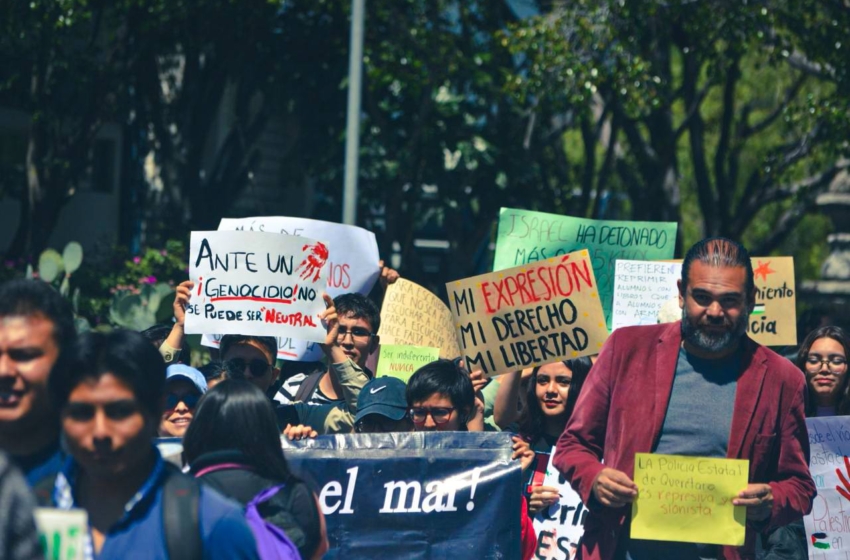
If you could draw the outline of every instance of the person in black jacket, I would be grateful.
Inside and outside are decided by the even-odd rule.
[[[268,501],[260,504],[259,511],[264,519],[281,528],[296,546],[304,559],[320,558],[327,550],[328,546],[323,517],[314,494],[306,485],[291,474],[282,451],[273,405],[260,389],[246,381],[229,379],[220,383],[206,393],[198,403],[193,421],[184,437],[183,462],[189,465],[192,474],[224,495],[244,505],[262,491],[272,486],[284,484],[284,488]]]

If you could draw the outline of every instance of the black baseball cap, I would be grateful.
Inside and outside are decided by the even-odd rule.
[[[359,392],[357,413],[355,419],[355,424],[369,414],[380,414],[392,420],[401,420],[407,413],[406,384],[398,378],[385,376],[372,379]]]

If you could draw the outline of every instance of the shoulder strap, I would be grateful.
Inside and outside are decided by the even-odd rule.
[[[242,470],[251,470],[251,467],[247,465],[238,463],[221,463],[200,469],[199,471],[194,474],[194,478],[200,478],[207,474],[225,470],[239,469]]]
[[[163,519],[167,551],[171,560],[202,560],[203,544],[201,536],[199,514],[200,484],[197,480],[174,469],[169,471],[163,489]]]
[[[300,385],[294,397],[294,402],[308,402],[315,391],[322,377],[327,372],[323,370],[319,370],[312,373],[305,378]]]

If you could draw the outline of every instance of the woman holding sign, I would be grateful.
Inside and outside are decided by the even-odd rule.
[[[564,429],[573,409],[582,384],[592,364],[589,357],[542,365],[533,370],[528,385],[526,399],[527,405],[520,418],[519,437],[514,438],[516,454],[528,456],[527,448],[534,452],[546,453],[546,460]],[[517,415],[509,412],[518,410],[520,380],[520,371],[506,375],[501,384],[494,409],[494,416],[499,424],[512,422]],[[529,497],[529,511],[531,515],[559,501],[558,488],[538,484],[534,485]]]
[[[796,362],[798,366],[806,375],[809,389],[806,413],[807,417],[845,415],[850,414],[850,385],[848,385],[848,371],[847,354],[850,349],[850,338],[840,327],[826,326],[811,331],[800,347]]]

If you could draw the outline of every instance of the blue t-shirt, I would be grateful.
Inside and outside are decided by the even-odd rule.
[[[85,554],[86,560],[99,560],[168,559],[163,520],[163,495],[164,481],[168,475],[165,464],[155,447],[156,463],[149,477],[132,499],[125,505],[125,513],[109,530],[100,553],[94,554],[90,541]],[[202,485],[199,500],[199,520],[202,539],[204,560],[259,560],[253,535],[245,520],[241,506],[225,498],[210,488]],[[54,502],[59,509],[75,509],[75,485],[78,467],[71,457],[57,479],[54,491]]]
[[[680,348],[679,355],[669,402],[660,436],[652,453],[724,458],[727,454],[738,378],[741,371],[741,353],[737,352],[725,358],[716,360],[699,358]],[[666,542],[634,539],[625,543],[626,560],[694,560],[718,558],[719,551],[717,545]]]

